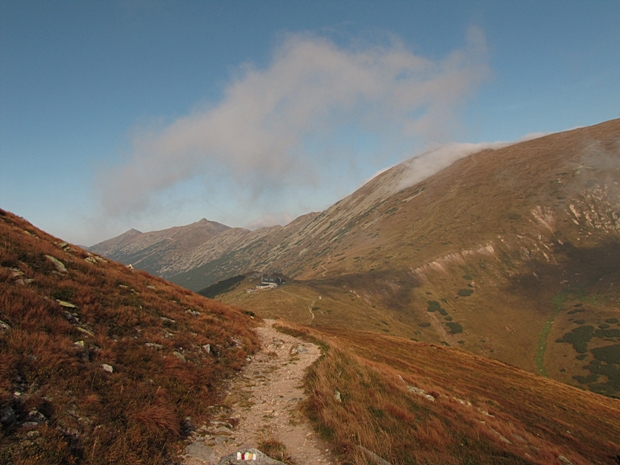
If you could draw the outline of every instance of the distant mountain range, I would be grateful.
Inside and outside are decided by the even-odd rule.
[[[620,201],[620,119],[461,156],[456,149],[428,153],[389,169],[325,211],[302,216],[284,227],[278,226],[251,231],[203,221],[185,227],[144,234],[133,231],[90,248],[96,252],[145,269],[196,291],[236,275],[247,275],[246,284],[231,288],[217,298],[267,316],[281,315],[290,320],[317,326],[369,330],[447,345],[454,345],[552,378],[614,396],[620,395]],[[256,283],[250,271],[284,274],[294,280],[276,290],[249,294],[243,289]],[[195,241],[181,239],[193,230]]]
[[[281,330],[319,344],[323,353],[303,380],[307,398],[292,410],[306,414],[338,463],[387,463],[572,464],[620,464],[620,195],[620,120],[498,148],[489,148],[458,159],[463,153],[437,152],[392,168],[324,212],[307,215],[286,226],[249,231],[203,220],[188,226],[145,234],[134,230],[97,246],[139,267],[151,267],[189,284],[225,303],[208,300],[177,285],[54,238],[14,214],[0,210],[0,463],[180,463],[186,440],[213,424],[226,435],[237,419],[210,421],[228,414],[229,398],[245,399],[245,392],[230,391],[224,382],[247,363],[260,342],[252,329],[263,316],[276,317]],[[286,282],[274,288],[256,289],[259,282]],[[296,363],[293,351],[280,364]],[[268,384],[269,373],[254,379]]]
[[[222,224],[203,219],[187,226],[175,227],[164,230],[144,233],[134,229],[129,230],[121,235],[89,247],[91,251],[132,266],[162,277],[168,278],[177,274],[177,262],[189,255],[197,248],[206,242],[231,228]]]

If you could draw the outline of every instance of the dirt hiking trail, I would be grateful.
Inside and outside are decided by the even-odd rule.
[[[186,449],[184,465],[218,465],[222,458],[250,448],[257,448],[261,442],[274,440],[284,445],[290,461],[298,465],[315,464],[330,465],[334,464],[327,447],[314,432],[309,422],[300,412],[299,405],[304,396],[302,380],[308,367],[320,357],[320,350],[316,345],[276,331],[273,327],[275,320],[265,320],[264,326],[257,328],[262,347],[231,382],[227,390],[226,406],[214,406],[213,418],[209,424],[201,427],[194,434],[194,440]],[[282,459],[272,455],[274,459]]]

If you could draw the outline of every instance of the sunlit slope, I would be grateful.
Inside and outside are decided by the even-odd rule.
[[[189,256],[199,246],[231,228],[216,222],[201,219],[200,221],[184,226],[179,226],[163,230],[145,233],[132,229],[117,237],[99,243],[89,248],[89,250],[125,264],[132,264],[133,268],[141,269],[165,278],[179,273],[177,259],[181,256]]]
[[[620,401],[578,389],[525,372],[515,367],[458,350],[367,332],[291,327],[282,323],[296,334],[303,334],[323,344],[325,355],[306,378],[306,386],[311,396],[305,406],[317,429],[346,463],[367,464],[369,451],[393,464],[542,464],[616,464],[620,453]]]
[[[209,417],[210,406],[222,399],[222,381],[241,367],[258,342],[250,328],[254,322],[240,311],[204,298],[163,280],[92,254],[49,235],[9,212],[0,209],[0,463],[32,464],[113,463],[165,464],[177,461],[182,439]]]
[[[482,355],[497,358],[530,371],[613,395],[620,393],[620,336],[618,300],[620,256],[619,235],[620,119],[603,124],[552,135],[498,149],[479,152],[462,159],[418,184],[389,194],[389,186],[399,186],[407,163],[381,175],[358,191],[311,220],[297,235],[311,231],[296,247],[293,237],[282,243],[282,258],[262,267],[291,274],[305,290],[286,308],[277,305],[284,291],[244,295],[241,286],[221,299],[272,315],[282,312],[297,316],[295,321],[309,324],[309,308],[315,307],[313,325],[370,329],[463,348]],[[298,254],[298,259],[290,266],[287,260]],[[311,303],[321,295],[321,303]]]

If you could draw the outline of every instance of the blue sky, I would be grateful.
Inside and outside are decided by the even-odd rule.
[[[303,213],[321,210],[348,194],[377,171],[411,157],[436,143],[512,141],[534,132],[556,132],[620,117],[620,1],[337,1],[52,1],[0,1],[0,207],[18,214],[51,233],[75,243],[91,245],[133,227],[145,231],[190,223],[203,217],[233,226],[254,227],[288,221]]]

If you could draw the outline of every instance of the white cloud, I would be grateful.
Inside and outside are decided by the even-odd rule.
[[[393,193],[412,186],[435,174],[460,159],[486,149],[497,149],[508,146],[515,142],[484,142],[482,143],[454,143],[439,145],[416,157],[409,160],[402,164],[403,170],[400,176],[400,181],[394,185]]]
[[[279,225],[283,226],[291,222],[295,217],[286,212],[282,213],[268,213],[257,219],[249,223],[245,226],[247,229],[254,230],[275,225]]]
[[[166,191],[180,182],[199,177],[207,184],[226,185],[234,197],[240,192],[251,192],[253,197],[266,194],[277,199],[272,191],[292,191],[297,186],[315,185],[322,190],[332,190],[335,170],[355,163],[356,153],[345,149],[352,134],[372,134],[378,142],[378,151],[398,149],[402,154],[411,152],[413,145],[447,141],[458,122],[458,109],[489,75],[486,46],[482,32],[474,27],[468,34],[466,46],[442,59],[434,60],[413,54],[402,42],[393,38],[389,44],[350,48],[340,47],[328,39],[304,35],[289,35],[275,51],[269,65],[262,70],[248,64],[239,67],[237,76],[227,85],[221,102],[181,118],[158,130],[143,131],[132,140],[132,152],[123,162],[103,172],[97,181],[106,214],[117,217],[147,210]]]

